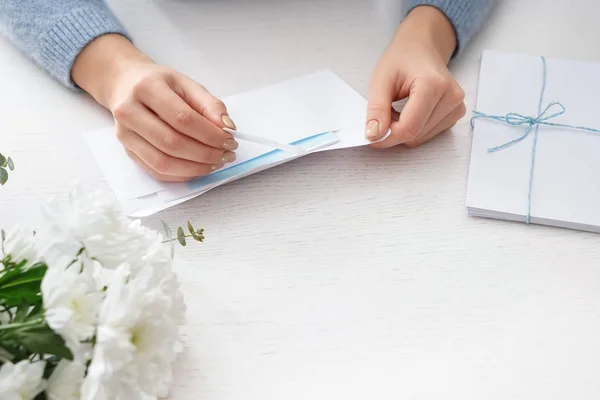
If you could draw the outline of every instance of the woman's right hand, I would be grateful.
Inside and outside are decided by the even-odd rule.
[[[72,78],[75,83],[90,94],[101,104],[110,110],[116,122],[116,134],[129,156],[144,168],[147,172],[158,180],[175,182],[186,181],[212,172],[235,160],[238,145],[231,135],[221,128],[227,127],[235,130],[235,126],[229,117],[225,105],[195,81],[167,67],[156,64],[140,52],[125,38],[119,35],[110,34],[97,38],[86,47],[77,58],[72,69]]]

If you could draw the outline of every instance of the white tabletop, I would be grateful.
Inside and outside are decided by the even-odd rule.
[[[206,230],[207,242],[178,249],[177,266],[189,308],[184,340],[188,351],[178,361],[173,400],[290,399],[596,399],[600,397],[600,235],[467,217],[464,203],[471,134],[466,118],[445,135],[414,151],[400,148],[382,152],[360,149],[314,155],[222,187],[144,221],[157,229],[160,218],[174,226],[189,219]],[[113,0],[115,11],[132,32],[139,46],[156,59],[192,76],[221,97],[328,67],[365,95],[371,69],[399,21],[401,7],[396,0],[228,1],[181,2],[175,1]],[[85,97],[62,89],[3,39],[0,43],[0,151],[13,156],[17,168],[0,192],[0,225],[6,228],[18,222],[35,227],[39,203],[50,195],[65,195],[75,178],[91,189],[109,189],[80,136],[82,131],[111,124],[110,115]],[[480,51],[487,48],[586,60],[600,60],[600,3],[593,1],[504,0],[467,52],[451,67],[466,91],[469,109],[475,102]]]

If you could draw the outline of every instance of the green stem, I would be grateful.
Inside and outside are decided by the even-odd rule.
[[[175,241],[179,240],[177,238],[173,238],[171,239],[163,240],[162,243],[166,243]],[[185,239],[186,238],[194,237],[191,234],[189,235],[184,235]]]
[[[43,318],[39,318],[33,320],[21,323],[13,323],[4,325],[0,325],[0,331],[4,330],[17,329],[25,328],[37,325],[41,323],[45,323]]]

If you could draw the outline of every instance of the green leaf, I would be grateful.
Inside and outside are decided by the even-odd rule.
[[[23,287],[23,286],[9,290],[0,291],[0,304],[9,308],[16,307],[24,303],[35,304],[42,301],[42,297],[39,293],[39,288],[37,293],[34,285],[27,287]]]
[[[22,303],[17,309],[17,311],[13,320],[13,322],[18,323],[22,322],[27,318],[29,311],[31,307],[28,303]]]
[[[28,317],[36,317],[43,313],[43,302],[40,301],[40,302],[33,307],[30,311],[28,315]]]
[[[8,179],[8,172],[2,167],[0,167],[0,185],[5,185]]]
[[[204,229],[199,229],[191,234],[195,241],[203,242],[205,238],[203,234],[204,233]]]
[[[3,156],[0,152],[0,166],[5,167],[7,164],[7,160],[5,156]]]
[[[9,307],[14,307],[26,304],[33,306],[37,305],[41,300],[40,285],[46,270],[45,264],[39,263],[26,270],[21,267],[22,263],[18,265],[7,268],[0,277],[0,304]]]
[[[32,353],[47,354],[58,356],[56,357],[72,360],[73,356],[70,350],[67,348],[63,339],[52,331],[49,327],[45,326],[36,328],[29,329],[19,333],[18,339],[23,346]]]
[[[9,157],[7,159],[7,164],[9,169],[12,171],[14,170],[14,164],[13,160]]]
[[[187,226],[190,233],[191,234],[193,235],[195,232],[194,228],[191,222],[189,221],[187,221]]]
[[[21,269],[23,268],[15,268],[9,271],[4,275],[0,277],[0,291],[9,288],[22,285],[26,285],[32,283],[40,283],[46,272],[47,268],[45,264],[38,263],[26,270]]]
[[[179,227],[177,231],[177,238],[180,244],[185,247],[186,245],[186,241],[184,232],[182,227]]]
[[[12,355],[12,359],[15,363],[21,360],[28,358],[27,351],[20,346],[20,344],[16,343],[9,344],[7,343],[2,343],[2,348],[1,352],[3,357],[10,358],[9,354]]]
[[[2,347],[0,347],[0,363],[2,363],[13,360],[15,357],[13,353]]]

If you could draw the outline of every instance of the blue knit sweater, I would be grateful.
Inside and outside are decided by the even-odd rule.
[[[126,30],[111,12],[104,0],[0,0],[0,26],[14,44],[44,69],[65,85],[74,87],[70,77],[71,68],[76,57],[85,46],[98,36],[109,33],[118,33],[128,37]],[[488,12],[496,0],[408,0],[407,12],[418,5],[430,5],[436,7],[445,13],[453,24],[458,38],[458,48],[462,49],[484,21]]]

